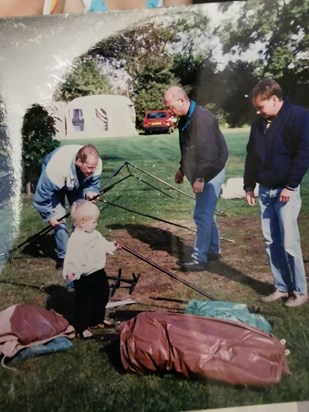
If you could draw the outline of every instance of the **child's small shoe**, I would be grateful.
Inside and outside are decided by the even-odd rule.
[[[86,330],[82,331],[84,332],[78,333],[78,337],[83,340],[92,339],[94,336],[94,334],[90,331],[87,328]]]
[[[114,326],[115,322],[113,320],[109,319],[105,319],[103,322],[104,326],[106,327],[110,327]]]
[[[75,290],[74,282],[72,281],[70,281],[66,283],[66,288],[68,292],[74,292]]]
[[[91,325],[91,329],[95,330],[104,329],[105,325],[104,327],[104,323],[99,323],[99,324],[92,326]]]

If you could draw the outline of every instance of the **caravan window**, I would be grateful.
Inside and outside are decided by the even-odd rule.
[[[96,119],[96,124],[101,130],[108,131],[108,117],[106,111],[102,108],[97,108],[95,109]]]
[[[79,109],[73,109],[72,118],[72,123],[75,131],[81,132],[84,131],[84,118],[82,109],[78,108]]]

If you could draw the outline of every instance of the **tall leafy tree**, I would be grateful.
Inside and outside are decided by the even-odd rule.
[[[227,22],[220,30],[225,53],[243,55],[243,53],[253,48],[258,51],[259,57],[255,63],[255,72],[258,77],[271,75],[277,78],[283,86],[286,92],[295,96],[299,102],[306,102],[309,90],[309,69],[308,65],[309,35],[308,17],[309,13],[309,5],[308,0],[249,0],[243,3],[237,20]],[[225,5],[221,7],[229,7]]]
[[[114,36],[97,44],[88,54],[99,64],[103,65],[108,64],[115,71],[124,69],[128,75],[128,82],[127,89],[134,103],[137,116],[137,127],[141,129],[144,115],[147,110],[159,109],[162,108],[162,95],[166,87],[179,81],[171,71],[172,60],[166,46],[177,41],[175,32],[166,27],[158,26],[153,22],[144,26],[140,26],[124,33],[120,36]]]
[[[93,59],[83,56],[81,58],[76,60],[72,70],[66,77],[63,83],[59,85],[54,97],[55,100],[70,101],[77,97],[100,94],[111,94],[111,89],[107,81],[100,71],[96,63]]]
[[[179,79],[180,83],[188,92],[188,93],[194,97],[199,93],[199,80],[203,71],[205,73],[210,64],[212,68],[210,73],[213,74],[216,68],[215,64],[209,63],[213,60],[211,58],[205,59],[205,56],[201,54],[195,55],[190,52],[186,54],[179,53],[175,55],[173,60],[172,71],[175,77]]]
[[[22,133],[22,155],[23,177],[23,181],[26,194],[30,195],[40,173],[42,163],[46,155],[60,145],[60,142],[54,139],[56,131],[55,126],[55,120],[50,116],[45,108],[38,104],[34,104],[29,108],[28,108],[24,116],[21,133]]]
[[[107,64],[115,70],[125,69],[130,79],[128,90],[135,105],[137,116],[137,126],[140,128],[145,111],[152,109],[162,109],[162,95],[167,87],[173,84],[180,83],[190,90],[194,87],[197,75],[209,53],[200,52],[206,48],[202,41],[202,37],[206,38],[208,18],[201,13],[192,11],[189,16],[183,12],[171,13],[165,20],[154,20],[124,33],[120,36],[114,36],[97,44],[94,48],[90,50],[88,55],[93,57],[101,65]]]
[[[251,104],[248,98],[251,90],[255,85],[257,78],[254,72],[255,65],[244,61],[239,60],[235,62],[230,62],[219,72],[213,72],[210,68],[202,72],[199,81],[199,86],[197,89],[196,99],[201,105],[206,106],[226,125],[233,127],[239,127],[249,122],[252,117],[252,109]]]
[[[145,67],[157,66],[164,66],[168,64],[169,54],[166,49],[166,45],[173,43],[178,41],[174,31],[162,26],[158,27],[153,21],[123,33],[122,35],[112,36],[106,40],[101,41],[93,48],[89,51],[89,55],[103,62],[107,60],[111,66],[117,69],[125,67],[128,73],[134,78],[136,74],[144,71]]]

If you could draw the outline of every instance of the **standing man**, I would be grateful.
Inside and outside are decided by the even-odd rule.
[[[286,298],[285,306],[292,307],[304,304],[308,299],[306,279],[297,220],[301,207],[300,184],[309,166],[309,112],[303,108],[292,104],[288,98],[283,98],[283,93],[279,84],[273,79],[265,78],[256,85],[251,94],[252,102],[257,114],[256,119],[252,123],[245,164],[244,180],[245,200],[252,207],[255,203],[254,192],[255,185],[259,182],[259,203],[262,229],[271,270],[274,278],[275,292],[263,297],[261,301],[268,302],[276,301],[281,298]]]
[[[175,183],[182,183],[184,176],[190,181],[196,200],[194,218],[197,230],[193,252],[189,261],[185,262],[179,262],[179,266],[185,271],[198,271],[205,270],[209,260],[218,260],[220,256],[220,239],[215,217],[215,210],[224,180],[224,169],[228,156],[228,152],[226,144],[215,117],[207,110],[197,105],[194,101],[189,99],[183,88],[177,86],[173,86],[164,93],[164,104],[171,114],[180,117],[179,126],[179,138],[181,155],[180,166],[175,175]]]
[[[58,220],[66,215],[65,202],[66,196],[70,205],[76,200],[84,198],[90,200],[99,194],[100,190],[100,178],[102,170],[102,163],[98,150],[91,144],[85,146],[77,145],[67,145],[61,146],[48,154],[44,160],[40,177],[36,189],[33,202],[34,206],[45,220],[54,228],[57,251],[57,258],[56,269],[62,269],[68,238],[68,228],[65,219]]]

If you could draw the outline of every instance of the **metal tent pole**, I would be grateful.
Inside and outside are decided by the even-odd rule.
[[[157,269],[180,282],[204,296],[208,297],[211,300],[217,300],[216,298],[211,295],[207,292],[191,283],[184,279],[180,277],[160,266],[154,262],[153,262],[136,252],[126,246],[120,244],[121,248],[131,254],[143,261],[147,263],[151,266]]]

